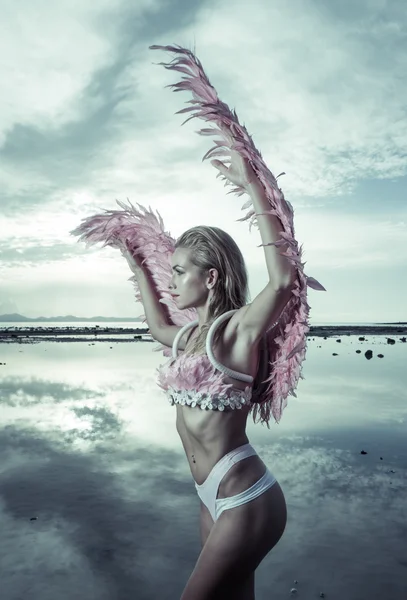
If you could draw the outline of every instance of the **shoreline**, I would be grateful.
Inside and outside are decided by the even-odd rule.
[[[14,327],[0,328],[0,343],[33,343],[43,341],[68,342],[116,342],[127,343],[136,341],[141,342],[160,343],[153,339],[147,328],[142,329],[138,328],[86,327],[77,328],[71,326],[67,327]],[[379,325],[367,326],[312,326],[305,337],[320,337],[324,338],[357,335],[364,337],[375,335],[388,336],[395,343],[396,339],[402,336],[398,341],[405,343],[407,334],[407,324],[398,326]],[[107,334],[111,336],[133,336],[133,338],[115,337],[103,337]]]

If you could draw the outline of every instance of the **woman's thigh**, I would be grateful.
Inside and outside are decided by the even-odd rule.
[[[283,494],[278,482],[259,497],[243,505],[224,511],[212,526],[193,571],[180,600],[214,600],[218,598],[238,597],[247,586],[247,600],[252,600],[254,584],[254,572],[262,560],[277,543],[282,535],[286,525],[286,508]],[[246,600],[246,596],[241,596],[241,600]]]
[[[231,578],[227,580],[225,579],[215,586],[208,582],[201,582],[191,575],[183,592],[180,600],[255,600],[255,573],[253,572],[246,576],[236,574]]]
[[[255,574],[253,571],[247,578],[247,579],[239,584],[239,588],[233,600],[255,600]],[[200,520],[201,542],[201,546],[204,547],[214,523],[209,511],[201,500],[200,505]],[[223,600],[227,597],[223,596]]]

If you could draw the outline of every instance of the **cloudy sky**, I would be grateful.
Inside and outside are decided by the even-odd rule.
[[[328,292],[309,291],[310,322],[354,322],[406,320],[407,267],[407,158],[406,80],[407,66],[407,22],[404,0],[293,0],[212,1],[162,0],[58,0],[57,4],[46,0],[1,1],[0,48],[0,313],[18,312],[29,317],[66,315],[138,317],[143,308],[135,302],[128,265],[118,251],[96,247],[88,250],[68,233],[85,217],[105,209],[117,209],[116,199],[132,201],[159,211],[174,238],[190,227],[199,224],[220,226],[234,236],[246,259],[253,298],[267,283],[267,271],[258,230],[236,220],[245,214],[240,210],[246,198],[228,194],[209,161],[201,161],[213,142],[194,133],[206,124],[197,118],[180,127],[186,115],[175,115],[192,97],[191,92],[174,93],[164,86],[178,82],[182,75],[152,63],[172,61],[173,54],[148,49],[151,44],[177,44],[195,51],[220,99],[235,109],[273,174],[287,172],[278,181],[294,210],[295,236],[304,249],[305,273],[319,280]]]

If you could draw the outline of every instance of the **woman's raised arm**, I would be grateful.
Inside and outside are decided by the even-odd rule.
[[[159,339],[159,332],[161,328],[168,325],[164,307],[160,302],[148,272],[141,264],[142,258],[138,255],[132,256],[129,250],[121,250],[122,254],[126,259],[132,272],[136,278],[149,330],[153,338]]]

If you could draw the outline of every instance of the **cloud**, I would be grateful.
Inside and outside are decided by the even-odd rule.
[[[44,271],[53,263],[69,273],[84,250],[68,233],[84,217],[105,208],[116,208],[115,199],[127,199],[157,208],[174,237],[197,222],[220,225],[238,240],[251,270],[265,264],[257,229],[250,236],[245,224],[237,223],[243,202],[225,194],[210,165],[200,163],[209,141],[193,133],[206,125],[198,119],[180,127],[185,116],[173,115],[191,99],[191,94],[173,94],[165,86],[179,81],[182,75],[152,63],[169,62],[174,56],[147,48],[152,44],[178,44],[194,49],[219,97],[237,111],[273,173],[287,172],[278,182],[295,210],[296,235],[308,258],[309,274],[321,280],[333,270],[387,269],[406,265],[406,211],[404,203],[407,127],[404,91],[406,21],[402,2],[325,3],[321,2],[271,3],[258,0],[251,4],[226,2],[221,4],[177,2],[141,2],[135,5],[113,0],[96,4],[63,1],[51,9],[44,0],[33,5],[23,1],[18,11],[10,4],[3,13],[1,77],[7,81],[0,120],[1,200],[1,274],[4,281],[18,280],[25,265],[40,288]],[[106,265],[108,249],[102,255],[92,250],[95,264]],[[0,290],[3,302],[13,295],[13,289]],[[84,283],[86,272],[77,271],[78,286]],[[53,311],[45,299],[41,313]],[[395,188],[394,202],[383,204]]]

